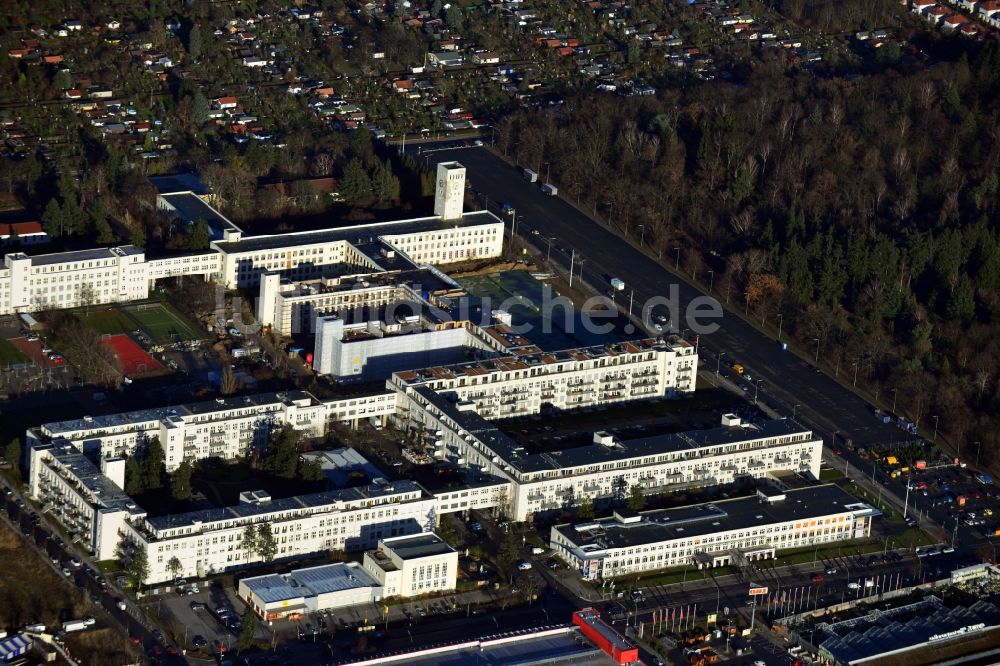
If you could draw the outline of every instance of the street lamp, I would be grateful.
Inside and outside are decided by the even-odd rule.
[[[547,252],[546,261],[550,262],[552,241],[556,239],[556,237],[547,237],[546,239],[548,243],[548,248]]]
[[[710,285],[709,290],[710,294],[713,290],[714,284],[714,270],[709,270],[710,280]]]
[[[892,410],[894,416],[896,413],[896,407],[897,389],[893,387],[892,391],[893,397]]]
[[[758,379],[755,383],[754,405],[757,405],[758,395],[760,384],[761,384],[763,380]]]
[[[783,320],[783,313],[778,313],[777,315],[779,323],[778,330],[778,340],[780,343],[781,339]]]
[[[749,302],[749,292],[745,292],[745,316],[748,316]]]
[[[549,182],[549,164],[547,161],[545,164],[545,183]]]
[[[679,267],[680,249],[679,247],[674,247],[676,248],[673,248],[676,253],[675,271],[679,271]]]
[[[813,342],[817,343],[816,344],[816,365],[819,365],[819,338],[813,338]]]
[[[720,352],[717,356],[717,362],[716,375],[718,375],[720,370],[721,359],[725,354],[726,356],[726,352]]]
[[[854,369],[853,384],[856,387],[859,364],[856,360],[853,364]]]
[[[796,411],[799,406],[801,406],[800,404],[797,404],[793,405],[793,414],[792,418],[793,420],[795,419]]]
[[[642,247],[644,243],[644,224],[640,224],[639,226],[640,234],[640,247]]]
[[[939,417],[935,415],[931,417],[934,421],[934,434],[932,438],[932,441],[936,443],[936,438],[938,429],[938,425]]]

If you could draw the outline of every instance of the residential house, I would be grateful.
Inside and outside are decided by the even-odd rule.
[[[939,4],[935,4],[932,8],[928,9],[925,13],[927,20],[935,25],[940,25],[946,17],[950,16],[953,12],[948,8]]]
[[[50,239],[43,229],[42,224],[37,221],[25,221],[27,222],[4,223],[0,223],[0,243],[6,244],[15,238],[21,246],[28,245],[47,243]]]
[[[953,13],[945,18],[941,24],[943,29],[948,30],[957,30],[969,22],[968,18],[962,14],[958,13]]]

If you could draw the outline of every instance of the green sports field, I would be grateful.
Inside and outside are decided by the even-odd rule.
[[[136,329],[136,325],[123,313],[117,309],[110,308],[105,310],[93,311],[86,313],[78,313],[77,316],[90,328],[103,335],[112,335],[131,332]]]
[[[156,343],[163,344],[202,338],[201,333],[185,318],[168,305],[156,303],[128,307],[126,309],[129,317],[137,322]]]

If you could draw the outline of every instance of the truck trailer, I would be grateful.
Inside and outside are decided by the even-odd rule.
[[[87,623],[83,620],[70,620],[62,623],[62,630],[67,633],[84,630],[87,626]]]

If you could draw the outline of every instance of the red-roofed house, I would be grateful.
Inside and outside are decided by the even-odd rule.
[[[913,0],[912,5],[912,11],[917,14],[924,14],[936,5],[935,0]]]
[[[82,95],[81,91],[77,89],[69,89],[64,92],[66,98],[71,99],[81,99]]]
[[[238,105],[238,98],[230,96],[228,97],[221,97],[216,99],[215,102],[216,108],[225,110],[226,109],[235,109]]]
[[[942,27],[949,30],[956,30],[970,21],[969,19],[963,15],[958,13],[954,13],[943,20]]]
[[[63,57],[60,55],[45,55],[42,59],[43,63],[48,64],[59,64],[63,62]]]
[[[31,50],[27,48],[22,48],[20,49],[12,49],[8,51],[8,56],[11,58],[19,59],[29,54]]]
[[[941,5],[936,5],[925,12],[925,14],[929,22],[939,25],[944,19],[952,13],[950,9]]]
[[[7,243],[11,238],[16,236],[18,242],[22,245],[40,244],[49,242],[49,237],[44,231],[41,223],[36,221],[29,222],[0,223],[0,242]]]
[[[978,3],[976,10],[977,13],[987,18],[991,18],[1000,13],[1000,0],[987,0]]]
[[[979,26],[974,23],[967,23],[959,28],[959,33],[966,37],[975,38],[979,36],[982,30]]]

